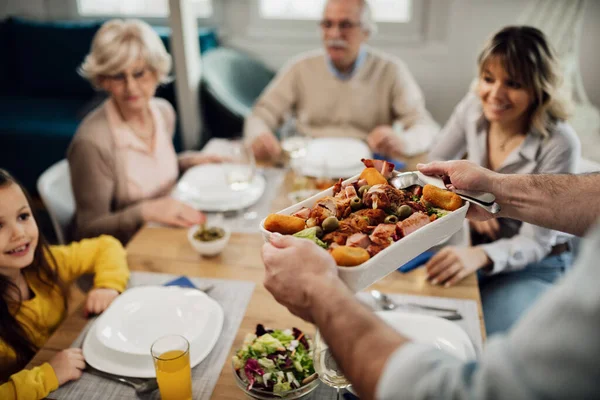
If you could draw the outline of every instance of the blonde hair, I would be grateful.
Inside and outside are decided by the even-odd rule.
[[[549,136],[548,127],[559,120],[566,120],[569,116],[570,103],[566,95],[561,92],[562,80],[562,72],[554,51],[541,31],[533,27],[525,26],[509,26],[496,33],[486,44],[478,58],[479,76],[481,76],[486,64],[492,59],[497,59],[510,77],[532,93],[533,97],[529,125],[529,129],[534,128],[545,137]]]
[[[139,59],[143,59],[156,74],[159,82],[165,83],[170,80],[168,76],[172,64],[171,57],[166,50],[158,34],[146,23],[140,20],[132,19],[125,20],[113,19],[103,24],[94,37],[92,43],[91,50],[78,70],[79,74],[89,80],[94,87],[99,88],[99,80],[102,76],[120,73],[129,65]]]

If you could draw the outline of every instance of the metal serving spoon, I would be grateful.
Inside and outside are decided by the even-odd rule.
[[[437,177],[425,175],[417,171],[415,172],[407,172],[403,173],[395,172],[393,176],[389,179],[389,183],[397,189],[404,189],[416,184],[421,185],[429,184],[443,189],[448,190],[445,185],[442,179]],[[495,196],[491,193],[463,190],[454,190],[453,192],[455,193],[465,200],[482,208],[492,214],[497,214],[500,210],[500,205],[495,202]]]

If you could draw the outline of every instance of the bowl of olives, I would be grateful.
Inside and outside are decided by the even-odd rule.
[[[231,231],[225,227],[219,227],[206,224],[204,225],[195,225],[188,230],[188,240],[196,251],[203,256],[215,256],[222,252],[229,240],[231,233]]]

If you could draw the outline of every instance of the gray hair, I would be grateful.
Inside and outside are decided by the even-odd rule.
[[[371,36],[374,36],[377,32],[377,26],[374,20],[372,10],[367,0],[359,0],[361,8],[360,22],[362,29],[366,32]],[[331,0],[327,0],[325,3],[325,8],[327,5]]]
[[[78,70],[79,74],[89,80],[95,88],[99,88],[99,78],[103,75],[107,75],[119,73],[130,64],[141,58],[156,72],[159,82],[165,83],[170,81],[169,74],[172,62],[171,57],[167,52],[160,38],[150,25],[140,20],[133,19],[123,20],[118,18],[105,22],[95,35],[92,43],[91,50]]]
[[[362,5],[361,10],[361,15],[360,19],[363,30],[370,34],[368,35],[374,36],[377,32],[377,25],[375,22],[370,4],[367,0],[361,1]]]

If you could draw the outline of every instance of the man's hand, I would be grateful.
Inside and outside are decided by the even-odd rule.
[[[54,371],[60,386],[67,382],[79,379],[82,374],[82,370],[85,369],[85,361],[81,349],[75,348],[70,348],[60,352],[53,356],[49,363]]]
[[[392,127],[383,125],[385,126],[377,126],[367,137],[367,142],[372,151],[388,156],[392,156],[400,154],[403,152],[402,143],[400,137],[396,135]]]
[[[501,187],[500,182],[502,175],[477,165],[469,161],[461,160],[459,161],[433,162],[426,164],[418,164],[417,167],[421,172],[427,175],[434,175],[449,178],[451,184],[446,186],[450,189],[460,189],[477,191],[490,192],[494,194],[499,202],[501,194]],[[467,218],[475,220],[484,221],[496,217],[482,208],[475,206],[470,206],[468,211]]]
[[[333,285],[342,284],[337,275],[336,263],[329,253],[309,240],[273,233],[270,238],[270,242],[263,245],[262,255],[266,270],[264,284],[267,290],[272,293],[277,301],[288,308],[292,313],[312,323],[313,308],[320,305],[312,303],[315,283],[326,284],[330,281]]]
[[[434,285],[440,284],[449,287],[454,285],[469,275],[490,264],[490,261],[485,251],[478,247],[473,247],[465,248],[448,246],[442,249],[437,253],[427,262],[426,267],[428,278]]]
[[[118,290],[106,288],[93,288],[89,293],[87,297],[86,302],[84,309],[84,314],[86,317],[90,315],[96,315],[102,313],[112,302],[119,294]]]
[[[201,224],[205,222],[206,218],[203,213],[180,201],[169,196],[166,196],[161,198],[144,201],[142,205],[142,216],[145,222],[152,222],[179,227],[190,227],[196,224]]]
[[[252,145],[252,149],[254,153],[255,158],[259,160],[266,161],[273,160],[277,159],[280,155],[282,150],[278,140],[275,135],[270,132],[265,132],[260,135],[253,140]]]

